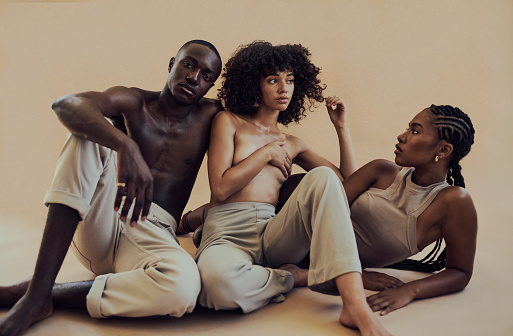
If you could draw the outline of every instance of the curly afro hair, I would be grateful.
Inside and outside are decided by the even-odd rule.
[[[281,112],[278,117],[278,122],[284,125],[294,122],[298,122],[306,116],[305,112],[315,106],[315,102],[324,102],[322,92],[326,88],[317,77],[321,70],[310,61],[310,53],[308,49],[299,44],[290,44],[273,46],[270,42],[260,41],[255,41],[247,45],[239,47],[231,58],[226,63],[223,75],[223,83],[217,97],[222,100],[227,110],[237,114],[255,115],[258,109],[256,105],[261,93],[260,86],[260,76],[266,76],[275,71],[292,71],[294,75],[294,92],[287,109]]]

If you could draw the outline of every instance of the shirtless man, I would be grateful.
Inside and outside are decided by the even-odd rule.
[[[0,305],[13,308],[0,320],[0,335],[19,335],[32,324],[52,315],[54,308],[87,309],[91,317],[169,315],[178,317],[193,310],[200,288],[200,278],[195,262],[179,245],[175,234],[176,220],[180,218],[189,197],[209,142],[210,127],[213,117],[222,107],[219,101],[203,98],[220,74],[222,66],[220,55],[211,43],[200,40],[192,40],[183,45],[169,63],[169,76],[161,92],[152,92],[136,88],[113,87],[103,92],[86,92],[65,96],[55,102],[52,107],[61,121],[72,132],[61,153],[52,185],[45,198],[49,210],[45,229],[32,281],[26,281],[7,287],[0,288]],[[70,244],[80,261],[98,276],[93,280],[59,284],[54,282]],[[112,125],[106,118],[123,116],[128,136]]]

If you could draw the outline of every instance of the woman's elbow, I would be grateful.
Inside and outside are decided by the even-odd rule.
[[[219,202],[223,202],[227,200],[230,195],[229,194],[227,190],[219,186],[217,187],[211,187],[211,192],[213,197]]]
[[[454,271],[458,272],[458,277],[456,283],[455,281],[454,291],[460,291],[466,288],[470,281],[472,276],[472,272],[470,271],[465,271],[457,269],[454,269]]]

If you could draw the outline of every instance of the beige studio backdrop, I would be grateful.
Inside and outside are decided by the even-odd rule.
[[[375,158],[392,159],[396,136],[405,130],[409,121],[416,113],[433,103],[456,105],[471,116],[476,129],[476,142],[469,156],[462,161],[463,174],[480,216],[480,242],[484,236],[498,244],[484,247],[478,246],[478,256],[484,260],[505,252],[500,247],[509,244],[504,230],[510,225],[513,216],[511,191],[513,187],[511,175],[513,134],[513,1],[509,0],[317,0],[214,1],[210,0],[170,1],[0,1],[0,233],[10,226],[21,225],[40,236],[47,210],[41,203],[51,180],[58,155],[67,133],[51,109],[52,102],[66,94],[89,90],[103,90],[115,85],[133,86],[160,91],[166,82],[168,61],[182,44],[191,39],[205,39],[215,44],[225,62],[238,46],[258,39],[270,41],[274,44],[299,43],[310,48],[314,63],[322,68],[321,78],[327,85],[326,95],[340,95],[348,105],[350,126],[359,166]],[[323,107],[318,107],[298,126],[290,126],[286,131],[299,136],[331,161],[338,162],[338,153],[336,136]],[[209,200],[208,180],[203,166],[188,206],[191,209]],[[1,284],[17,280],[5,273],[0,280]],[[501,214],[500,221],[486,220],[492,214]],[[220,80],[207,96],[215,97]],[[38,249],[35,245],[28,253],[35,255]],[[34,264],[24,266],[29,274]],[[511,277],[512,269],[509,263],[506,267]]]

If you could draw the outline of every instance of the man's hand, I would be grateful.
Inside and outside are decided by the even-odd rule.
[[[275,141],[266,145],[270,152],[271,158],[269,164],[273,165],[281,170],[285,178],[287,178],[290,176],[292,168],[292,161],[289,155],[285,149],[284,146],[286,142],[284,141]]]
[[[385,289],[398,287],[403,285],[405,283],[400,280],[396,278],[386,274],[378,272],[364,271],[363,270],[362,275],[363,284],[365,289],[376,291],[380,291]]]
[[[117,162],[118,188],[114,204],[115,211],[117,211],[121,205],[123,196],[126,196],[120,216],[122,221],[125,221],[131,206],[135,198],[135,203],[130,223],[133,228],[136,224],[141,214],[141,220],[145,220],[149,212],[153,194],[153,177],[147,164],[141,154],[138,145],[132,141],[128,141],[126,145],[120,148],[117,153]]]

